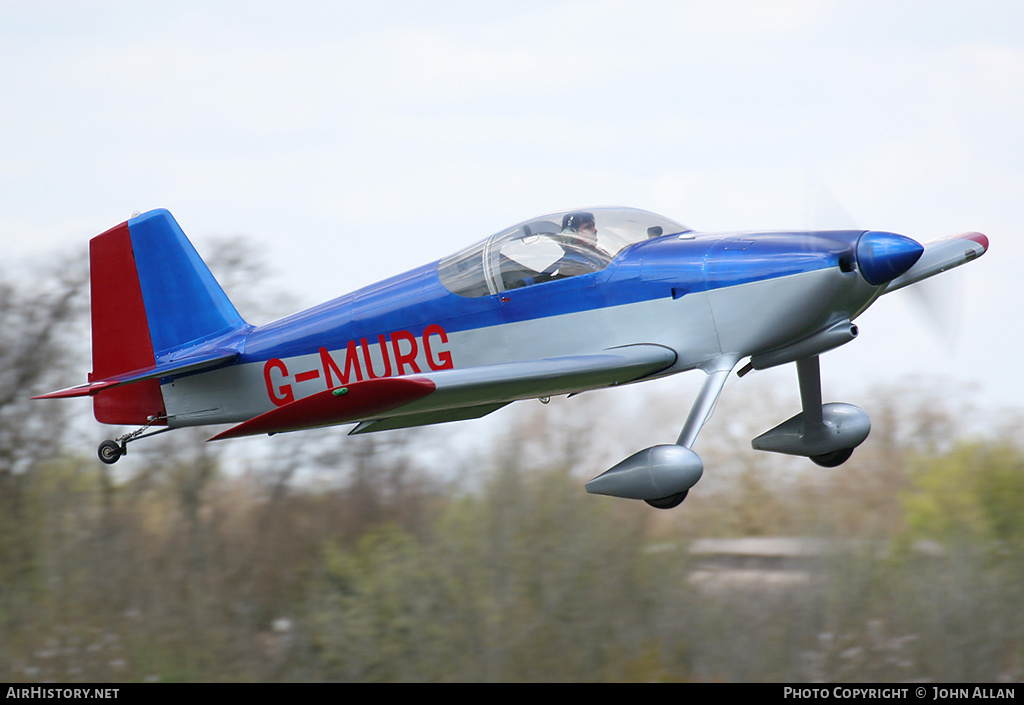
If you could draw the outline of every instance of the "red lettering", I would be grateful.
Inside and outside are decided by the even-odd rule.
[[[360,342],[367,374],[370,379],[376,379],[382,377],[390,377],[392,374],[392,368],[386,345],[386,337],[381,333],[378,337],[380,350],[383,360],[385,369],[383,375],[377,375],[374,370],[367,339],[363,338]]]
[[[334,387],[332,372],[339,378],[339,385],[348,384],[353,375],[357,381],[362,381],[363,375],[359,363],[356,347],[356,342],[353,340],[348,343],[345,355],[345,364],[343,373],[325,347],[321,347],[319,350],[328,390]]]
[[[312,370],[300,373],[296,373],[295,378],[295,383],[300,383],[320,378],[321,371],[317,369]]]
[[[437,324],[433,324],[426,327],[422,336],[422,342],[426,355],[427,363],[432,370],[452,369],[454,366],[451,353],[446,350],[438,352],[435,358],[433,349],[430,340],[431,336],[438,336],[442,344],[448,344],[448,339],[447,334],[443,327]]]
[[[282,406],[294,401],[294,393],[290,384],[284,384],[276,385],[272,378],[271,372],[278,369],[283,377],[287,377],[288,373],[287,367],[283,361],[279,359],[269,359],[265,365],[264,370],[265,381],[269,397],[274,404],[278,406]]]
[[[421,371],[416,361],[418,353],[418,346],[415,338],[410,332],[401,330],[391,333],[391,339],[392,347],[394,354],[396,370],[399,375],[403,374],[406,366],[411,367],[413,373],[418,373]],[[407,353],[400,352],[400,341],[405,341],[409,343],[410,349]]]
[[[454,369],[452,354],[447,348],[448,336],[442,325],[432,324],[426,327],[419,339],[406,329],[377,335],[383,372],[379,373],[374,369],[374,360],[367,337],[349,341],[344,352],[344,362],[340,365],[325,346],[319,348],[320,368],[289,375],[286,363],[280,359],[270,359],[264,365],[264,376],[268,397],[278,407],[295,401],[294,383],[306,382],[319,378],[322,372],[327,388],[331,389],[367,378],[374,379],[390,377],[394,374],[421,373],[421,367],[418,358],[422,348],[427,366],[432,370]],[[359,347],[361,351],[362,365],[360,359]]]

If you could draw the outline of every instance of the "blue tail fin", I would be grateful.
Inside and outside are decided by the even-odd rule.
[[[132,249],[155,358],[195,344],[245,328],[246,324],[170,213],[160,208],[128,220]]]

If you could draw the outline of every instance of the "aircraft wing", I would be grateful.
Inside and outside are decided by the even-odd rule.
[[[961,265],[979,257],[987,251],[989,243],[987,237],[980,233],[970,232],[927,243],[924,252],[915,264],[908,271],[890,282],[883,293],[888,293]]]
[[[638,344],[609,349],[597,354],[570,356],[439,371],[398,377],[363,380],[308,396],[272,410],[224,431],[209,440],[216,440],[261,434],[270,434],[345,423],[362,422],[355,433],[479,417],[516,400],[558,395],[633,382],[665,370],[676,361],[676,351],[660,345]]]

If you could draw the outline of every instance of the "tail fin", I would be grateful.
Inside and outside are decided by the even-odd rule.
[[[170,213],[165,210],[154,210],[133,218],[92,239],[90,247],[93,371],[90,376],[88,394],[94,394],[94,413],[98,422],[114,424],[146,424],[151,417],[166,415],[158,378],[153,373],[171,368],[164,363],[176,352],[248,327]],[[103,382],[121,377],[118,385]]]

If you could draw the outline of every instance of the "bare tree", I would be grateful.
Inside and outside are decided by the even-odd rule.
[[[67,382],[69,378],[68,359],[72,350],[81,350],[81,321],[87,310],[87,274],[84,266],[75,262],[63,261],[45,270],[28,282],[8,277],[0,282],[0,355],[0,477],[26,470],[34,459],[52,452],[59,444],[66,406],[31,401],[31,396]]]

